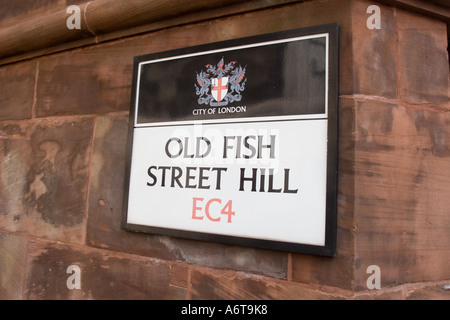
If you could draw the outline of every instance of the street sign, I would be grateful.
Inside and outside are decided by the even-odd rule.
[[[127,173],[122,226],[127,230],[278,250],[335,256],[336,236],[338,73],[338,24],[331,24],[280,32],[135,57],[130,116]]]

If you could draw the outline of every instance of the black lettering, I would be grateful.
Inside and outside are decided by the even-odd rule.
[[[196,185],[190,185],[190,180],[196,179],[195,178],[195,174],[194,176],[190,175],[190,171],[193,170],[195,171],[198,168],[194,167],[186,167],[186,179],[185,188],[196,188]]]
[[[170,138],[166,143],[165,149],[166,155],[170,158],[175,158],[181,155],[183,148],[181,140],[179,138],[173,137],[174,138]],[[169,144],[173,141],[179,142],[178,143],[180,148],[178,154],[176,154],[174,155],[169,152]]]
[[[165,187],[165,182],[166,170],[168,170],[171,168],[166,166],[162,166],[157,169],[160,169],[162,172],[161,177],[162,183],[161,181],[161,186]]]
[[[265,192],[265,168],[261,168],[260,171],[261,169],[260,182],[260,188],[259,192]]]
[[[221,182],[221,175],[223,171],[227,172],[227,168],[212,168],[211,171],[215,171],[217,172],[216,181],[216,190],[220,190]]]
[[[229,140],[233,139],[233,141],[235,137],[228,136],[224,136],[224,144],[223,157],[224,159],[227,158],[227,150],[229,149],[233,149],[233,146],[229,146],[228,144],[228,140]]]
[[[209,184],[208,186],[203,185],[203,181],[206,180],[208,180],[209,177],[208,176],[204,176],[204,171],[208,171],[211,169],[207,167],[200,167],[199,170],[199,179],[198,188],[201,189],[208,189],[210,188]]]
[[[187,154],[188,150],[186,149],[188,149],[188,145],[189,137],[185,137],[184,153],[184,158],[194,158],[194,154],[189,155]]]
[[[181,167],[175,166],[171,167],[167,166],[150,166],[147,171],[149,178],[147,182],[148,187],[152,187],[158,184],[162,187],[166,186],[166,176],[170,183],[170,187],[175,188],[177,187],[182,188],[187,188],[210,189],[212,183],[208,182],[210,178],[214,178],[209,175],[208,171],[215,172],[216,184],[216,191],[221,189],[222,174],[227,171],[227,168],[195,167]],[[169,185],[168,180],[167,185]]]
[[[211,149],[211,144],[210,140],[204,137],[197,137],[196,155],[197,158],[203,158],[207,156],[210,153]],[[206,144],[207,148],[205,152],[201,155],[200,154],[200,141],[202,140],[206,142]]]
[[[298,191],[298,189],[294,189],[290,190],[289,187],[289,173],[290,169],[284,169],[285,173],[284,174],[284,193],[291,193],[296,194]]]
[[[257,169],[255,168],[252,169],[252,176],[250,177],[245,177],[245,168],[241,168],[240,171],[240,186],[239,191],[244,191],[244,182],[249,181],[253,182],[252,183],[252,187],[251,191],[254,192],[256,191],[256,183],[257,173]]]
[[[275,169],[269,169],[269,180],[268,191],[266,192],[281,193],[282,188],[278,189],[274,189],[273,186],[273,170]]]
[[[240,158],[241,156],[241,144],[242,138],[241,136],[237,136],[236,151],[236,158]]]
[[[256,148],[247,141],[250,139],[255,139],[256,141],[256,136],[246,136],[244,139],[244,147],[251,151],[252,152],[248,155],[244,155],[245,160],[246,159],[253,158],[255,156],[256,152]]]
[[[262,150],[263,148],[267,148],[270,149],[270,158],[273,159],[275,158],[274,153],[275,155],[275,135],[271,135],[270,138],[270,144],[265,145],[263,144],[262,143],[263,136],[258,136],[258,153],[257,158],[262,158]]]
[[[180,188],[183,188],[182,184],[180,183],[179,179],[182,175],[182,169],[179,167],[172,167],[172,178],[171,187],[174,187],[174,183],[176,182]],[[175,172],[175,171],[178,171],[176,175]]]
[[[149,177],[153,179],[153,182],[152,183],[148,182],[147,183],[148,186],[153,186],[157,183],[157,179],[155,175],[151,172],[153,168],[154,169],[158,169],[157,168],[156,166],[150,166],[148,169],[147,174],[148,172]]]

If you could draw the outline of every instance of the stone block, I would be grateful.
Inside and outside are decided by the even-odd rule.
[[[185,265],[179,264],[175,264],[171,266],[171,279],[170,284],[174,286],[182,287],[183,288],[187,288],[188,284],[189,271],[189,267]]]
[[[30,122],[10,123],[0,123],[0,129],[5,138],[0,140],[0,167],[1,177],[0,190],[1,194],[0,209],[0,228],[14,232],[18,231],[41,237],[63,241],[78,242],[84,242],[85,226],[86,203],[93,124],[92,119],[68,120],[51,119]]]
[[[368,265],[378,265],[381,270],[381,284],[382,288],[410,282],[427,281],[435,281],[450,278],[450,232],[450,216],[448,215],[450,183],[450,172],[448,168],[450,157],[450,118],[447,112],[441,111],[437,108],[414,108],[378,101],[357,101],[356,115],[355,202],[355,290],[366,290],[366,281],[369,276],[366,272]]]
[[[67,245],[46,242],[32,241],[29,250],[29,262],[25,298],[30,300],[79,299],[105,300],[167,299],[185,299],[185,288],[170,286],[170,265],[158,263],[151,259],[147,259],[125,256],[102,250],[83,247],[74,247]]]
[[[415,288],[411,288],[407,291],[406,300],[443,300],[450,301],[450,289],[448,288],[449,284],[439,284],[437,285],[432,285],[424,287]]]
[[[287,253],[232,246],[170,237],[129,232],[121,229],[123,192],[125,178],[126,142],[128,127],[128,116],[106,116],[98,118],[96,123],[89,203],[87,234],[87,243],[92,246],[117,250],[168,260],[221,268],[225,268],[253,272],[280,278],[286,278],[287,262]]]
[[[0,300],[18,300],[22,299],[23,289],[23,284],[25,277],[25,270],[27,251],[27,240],[23,237],[4,233],[0,233]]]
[[[449,64],[447,47],[448,45],[448,40],[446,24],[440,21],[416,14],[405,11],[399,10],[397,14],[398,32],[399,90],[400,98],[405,101],[413,103],[430,103],[434,105],[444,104],[448,104],[450,95],[449,78]]]
[[[192,299],[211,300],[298,300],[329,300],[344,299],[346,295],[328,293],[300,284],[286,281],[269,279],[262,277],[247,277],[241,276],[235,273],[226,271],[214,273],[193,270],[191,274],[191,295]]]
[[[39,66],[39,79],[37,91],[36,113],[38,117],[96,113],[101,114],[116,111],[124,111],[129,109],[132,67],[133,58],[130,50],[129,55],[122,54],[119,48],[105,45],[73,52],[67,52],[50,56],[42,59]]]
[[[31,60],[33,61],[22,62],[15,64],[8,65],[0,67],[0,120],[9,120],[28,119],[32,117],[32,109],[34,96],[35,80],[37,68],[37,60]]]
[[[367,8],[374,2],[366,1],[354,1],[352,7],[353,67],[353,94],[360,94],[382,96],[388,98],[397,98],[397,72],[396,49],[397,44],[395,22],[394,8],[376,3],[380,10],[380,29],[368,29],[367,22],[371,15],[367,13]]]

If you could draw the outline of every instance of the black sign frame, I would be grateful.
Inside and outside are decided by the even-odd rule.
[[[134,64],[130,107],[125,180],[124,186],[123,211],[121,225],[123,229],[129,231],[171,236],[196,240],[222,243],[231,245],[242,246],[326,256],[336,257],[337,218],[337,197],[338,133],[338,103],[339,87],[338,83],[339,75],[338,67],[339,63],[339,27],[337,23],[328,24],[284,31],[236,39],[218,42],[138,56],[134,58]],[[128,203],[130,183],[130,176],[132,161],[133,139],[136,117],[136,107],[139,69],[139,64],[144,61],[160,59],[172,56],[178,56],[245,45],[252,43],[272,41],[281,39],[319,34],[328,33],[328,85],[327,99],[328,107],[328,120],[326,202],[325,241],[325,246],[320,246],[242,237],[230,236],[217,234],[158,227],[128,223]]]

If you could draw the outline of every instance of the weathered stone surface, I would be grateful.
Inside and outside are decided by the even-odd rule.
[[[366,289],[367,275],[366,270],[369,265],[378,265],[381,270],[381,283],[383,287],[418,281],[433,281],[450,278],[450,218],[448,214],[450,185],[450,173],[448,165],[450,160],[450,115],[433,108],[416,108],[376,101],[358,101],[356,112],[355,209],[355,286],[357,290]]]
[[[406,300],[445,300],[447,301],[450,300],[450,290],[448,287],[450,283],[442,284],[424,287],[416,288],[410,288],[407,292]]]
[[[404,293],[402,288],[396,288],[394,289],[390,289],[389,291],[385,290],[383,290],[373,289],[368,291],[357,293],[352,297],[352,300],[404,300]]]
[[[98,1],[93,3],[88,9],[86,13],[86,18],[92,29],[95,34],[102,34],[135,27],[141,25],[151,22],[172,18],[181,15],[186,15],[201,10],[219,8],[224,5],[224,1],[220,0],[200,0],[193,2],[188,2],[180,0],[173,0],[169,3],[164,2],[141,0],[136,0],[133,2],[113,2],[109,3],[104,1]],[[239,0],[227,0],[225,4],[230,5],[239,2]]]
[[[52,299],[157,299],[185,299],[185,288],[170,286],[170,265],[158,263],[150,259],[134,259],[106,251],[84,247],[74,247],[60,244],[32,241],[30,245],[30,261],[28,269],[26,298],[43,300]],[[78,289],[67,285],[68,282],[73,285],[77,283],[76,274],[80,276],[79,280],[80,288]],[[71,270],[67,270],[71,266],[79,267],[79,272]]]
[[[2,1],[0,4],[0,28],[2,28],[19,23],[23,19],[31,19],[35,17],[39,17],[56,11],[63,10],[71,5],[79,5],[89,1],[87,0],[23,0],[19,1]]]
[[[394,8],[376,3],[380,10],[380,16],[381,22],[380,29],[368,29],[367,22],[371,14],[367,14],[367,8],[374,2],[366,1],[353,1],[352,6],[352,24],[353,46],[353,64],[354,94],[361,94],[382,96],[388,98],[397,98],[397,72],[396,49],[397,47]]]
[[[437,20],[404,11],[398,11],[397,19],[399,37],[398,41],[399,83],[400,97],[402,100],[414,103],[430,103],[437,105],[444,103],[448,104],[450,95],[449,78],[449,64],[447,46],[448,46],[446,24]]]
[[[17,300],[22,299],[23,288],[23,284],[25,276],[25,266],[27,254],[27,240],[23,237],[4,233],[0,233],[0,300]]]
[[[21,1],[2,1],[0,4],[0,28],[4,28],[18,23],[25,18],[37,17],[52,12],[57,8],[62,10],[66,1],[64,0],[23,0]]]
[[[38,117],[57,115],[98,113],[99,114],[115,111],[129,110],[132,67],[132,56],[121,55],[117,47],[104,46],[93,49],[88,49],[74,52],[58,54],[41,60],[39,67],[39,82],[37,93],[36,113]]]
[[[116,117],[99,117],[96,123],[92,172],[90,191],[87,236],[88,243],[94,246],[129,252],[175,261],[179,261],[208,266],[250,271],[266,275],[282,278],[286,277],[287,265],[287,253],[231,246],[162,236],[139,234],[121,229],[123,194],[125,175],[126,144],[128,125],[128,116]]]
[[[0,68],[0,120],[14,120],[31,118],[34,95],[35,81],[37,66],[37,61],[33,60],[33,61],[17,63],[18,64],[7,65]]]
[[[224,299],[231,300],[235,299],[252,300],[270,299],[273,300],[325,300],[345,299],[344,295],[328,293],[318,290],[296,283],[259,277],[244,277],[232,272],[223,272],[216,274],[194,270],[191,273],[191,299],[202,299],[213,300]]]
[[[88,5],[84,3],[80,8],[80,17],[79,15],[80,28],[70,28],[67,26],[68,18],[73,19],[72,12],[66,10],[70,3],[80,4],[77,0],[66,1],[60,0],[35,0],[26,2],[24,6],[17,5],[16,2],[10,2],[10,5],[6,5],[6,15],[11,19],[0,20],[0,37],[2,44],[0,55],[3,63],[20,60],[26,57],[38,57],[54,50],[59,46],[64,48],[69,43],[74,42],[81,46],[95,43],[95,40],[87,25],[83,16],[85,9]]]
[[[0,129],[7,139],[0,140],[1,199],[0,204],[0,228],[12,231],[22,231],[37,236],[59,240],[82,242],[84,238],[87,184],[89,172],[89,166],[90,146],[92,137],[93,123],[91,119],[69,121],[59,120],[37,121],[30,123],[0,123]]]
[[[183,288],[187,288],[188,284],[189,271],[189,267],[185,265],[181,264],[175,264],[171,266],[171,277],[170,284],[174,286],[182,287]]]

